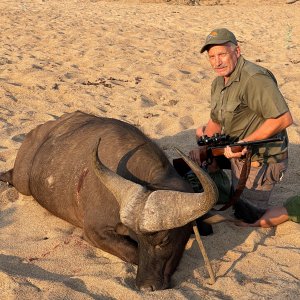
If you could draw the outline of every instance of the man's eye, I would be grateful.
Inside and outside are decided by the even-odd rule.
[[[221,53],[216,55],[209,56],[209,60],[214,60],[216,57],[221,58],[225,58],[228,53],[227,52],[223,52],[225,53]]]

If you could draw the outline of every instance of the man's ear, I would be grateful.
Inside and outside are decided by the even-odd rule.
[[[237,57],[240,57],[241,53],[241,50],[239,45],[238,44],[235,50],[237,55]]]

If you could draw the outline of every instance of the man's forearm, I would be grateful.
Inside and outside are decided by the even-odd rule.
[[[254,141],[264,139],[271,137],[285,129],[290,126],[293,122],[292,116],[291,116],[290,112],[287,112],[275,119],[268,119],[256,130],[251,134],[243,139],[245,141]]]

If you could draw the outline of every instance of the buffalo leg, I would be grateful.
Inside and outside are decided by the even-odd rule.
[[[132,263],[138,265],[138,254],[137,243],[124,236],[117,234],[114,229],[108,229],[99,231],[99,230],[96,231],[90,228],[86,228],[84,231],[84,238],[89,241],[95,246],[105,251],[118,257],[127,262]]]

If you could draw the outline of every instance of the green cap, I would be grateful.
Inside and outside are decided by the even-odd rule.
[[[207,50],[208,46],[213,45],[220,45],[229,42],[231,42],[236,45],[238,44],[235,36],[232,32],[225,28],[220,28],[212,31],[207,37],[205,43],[202,48],[201,47],[200,53],[202,53]]]

